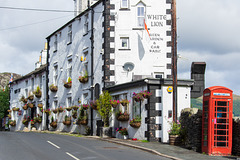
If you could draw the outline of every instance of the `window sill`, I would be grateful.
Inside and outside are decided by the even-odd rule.
[[[132,28],[132,30],[144,30],[144,28],[142,27],[135,27],[137,28]]]
[[[53,53],[56,53],[57,51],[58,50],[54,50]]]
[[[131,51],[131,49],[127,49],[126,49],[123,48],[118,50],[122,51]]]
[[[119,11],[130,11],[130,9],[128,8],[120,8]]]
[[[84,34],[83,37],[89,34],[88,33],[88,32]]]
[[[72,43],[72,42],[68,42],[67,45],[73,44]]]

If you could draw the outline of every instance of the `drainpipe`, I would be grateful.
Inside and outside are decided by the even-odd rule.
[[[90,36],[91,44],[91,100],[95,99],[94,98],[93,93],[94,85],[93,87],[94,83],[94,72],[93,74],[94,70],[93,71],[94,64],[93,66],[94,60],[94,11],[92,7],[90,7],[91,13],[92,13],[91,16],[91,38]],[[90,108],[91,116],[91,137],[93,134],[93,110],[94,109]]]
[[[45,79],[46,83],[46,93],[45,91],[46,98],[45,96],[46,109],[50,108],[49,107],[49,93],[48,95],[49,88],[48,84],[49,80],[49,53],[50,45],[49,47],[50,42],[50,38],[47,38],[47,55],[46,59],[47,57],[47,63],[46,61],[47,66],[46,71],[46,81]],[[49,130],[48,126],[49,122],[49,119],[47,115],[46,118],[46,129]]]

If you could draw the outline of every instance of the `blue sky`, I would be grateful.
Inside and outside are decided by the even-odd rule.
[[[225,86],[233,90],[235,94],[240,95],[240,87],[238,78],[240,78],[240,42],[239,38],[240,32],[239,30],[240,26],[240,0],[177,0],[178,53],[180,58],[178,60],[178,78],[185,79],[190,79],[190,70],[192,61],[199,62],[203,61],[207,64],[205,77],[206,81],[206,87],[218,85]],[[34,70],[34,64],[38,59],[41,50],[44,48],[45,38],[73,17],[73,13],[38,12],[0,9],[1,20],[0,23],[0,47],[1,51],[0,68],[0,72],[11,72],[18,73],[23,75]],[[66,10],[73,10],[73,0],[34,0],[18,0],[14,1],[8,0],[0,0],[0,6],[49,9]],[[37,25],[29,25],[29,24],[37,23]],[[16,26],[17,28],[9,29]],[[23,27],[17,27],[18,26],[25,26]]]

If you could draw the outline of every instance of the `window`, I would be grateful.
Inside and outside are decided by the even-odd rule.
[[[140,3],[137,8],[137,25],[140,27],[144,27],[145,12],[145,6],[141,3]]]
[[[88,14],[86,14],[85,17],[84,29],[84,33],[88,33],[88,17],[89,19]]]
[[[83,95],[82,104],[87,104],[88,102],[88,93],[84,93]]]
[[[58,44],[57,39],[57,34],[55,34],[54,38],[55,36],[54,43],[54,51],[57,51],[57,42]]]
[[[32,82],[31,90],[33,91],[34,89],[34,79],[33,77],[31,82]]]
[[[43,86],[42,79],[42,75],[39,76],[39,80],[40,86],[39,86],[41,90],[42,88],[42,84]]]
[[[54,107],[55,109],[58,108],[58,101],[54,101]]]
[[[128,0],[121,0],[121,8],[128,8]]]
[[[72,25],[68,26],[68,43],[69,45],[72,41]]]
[[[53,84],[56,85],[57,85],[58,71],[58,66],[56,66],[58,65],[54,66],[53,75]]]
[[[28,89],[25,89],[25,97],[28,97]]]
[[[71,78],[72,78],[72,59],[69,59],[68,61],[68,65],[67,69],[68,71],[67,72],[67,76]]]
[[[121,42],[121,48],[124,49],[129,49],[129,38],[127,37],[122,37],[120,38]]]
[[[26,87],[28,87],[28,80],[26,80],[25,83]]]
[[[67,99],[67,107],[73,106],[72,105],[72,99],[73,98],[69,97]]]
[[[141,101],[137,102],[133,100],[132,103],[133,101],[133,106],[132,110],[133,108],[132,113],[133,115],[132,116],[133,118],[140,117],[141,117]]]

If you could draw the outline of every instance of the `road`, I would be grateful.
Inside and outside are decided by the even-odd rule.
[[[162,157],[146,152],[136,149],[120,145],[107,142],[94,139],[80,137],[76,137],[64,135],[43,133],[27,132],[0,132],[0,160],[160,160],[167,160],[167,158]]]

